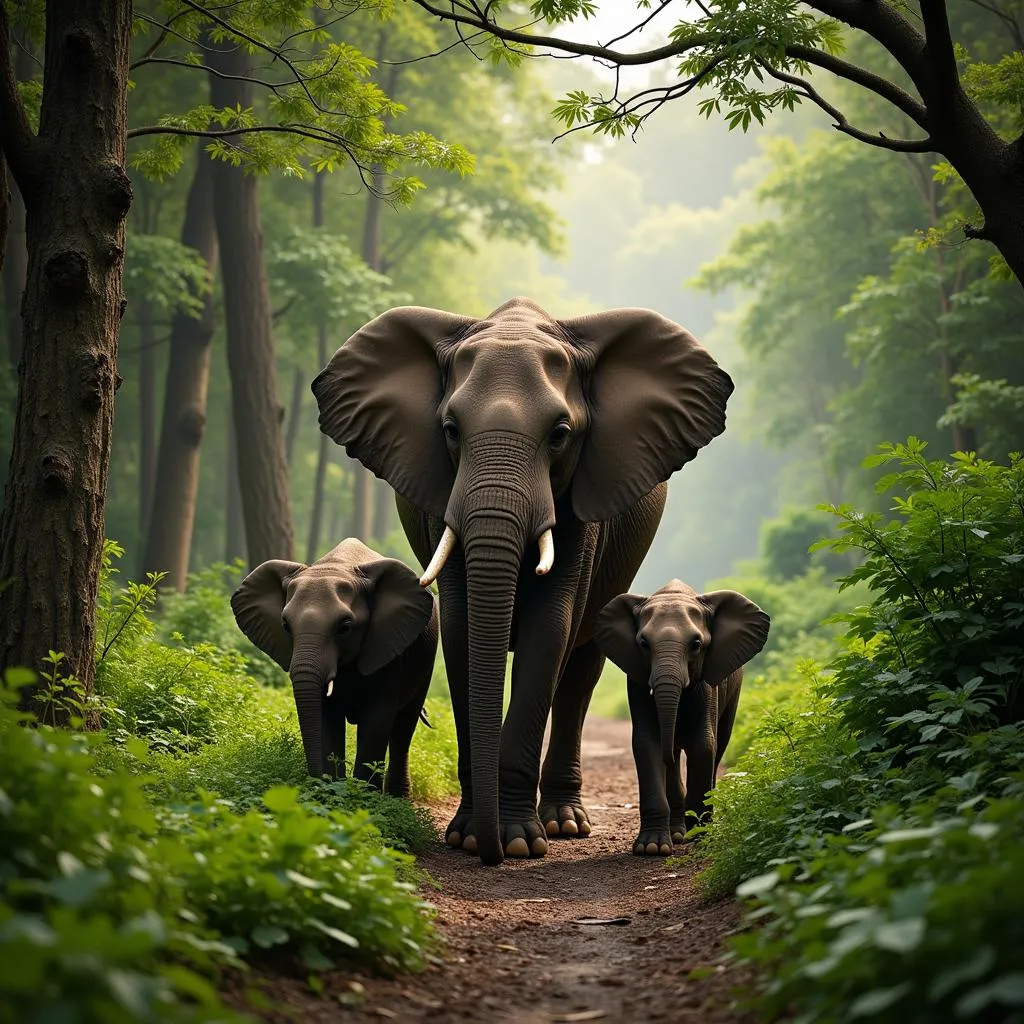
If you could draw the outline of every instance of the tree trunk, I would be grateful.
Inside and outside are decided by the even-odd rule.
[[[140,310],[139,391],[139,449],[138,504],[139,526],[138,542],[140,547],[144,542],[149,521],[153,493],[156,455],[156,395],[153,310],[149,302],[143,301]],[[140,557],[140,562],[144,564],[144,558]]]
[[[6,12],[0,4],[0,108],[5,156],[18,181],[26,206],[28,262],[23,314],[25,343],[8,483],[0,523],[0,579],[11,582],[0,591],[0,670],[17,665],[39,670],[51,649],[64,654],[60,675],[74,675],[89,694],[94,678],[95,611],[104,537],[104,509],[113,426],[119,322],[125,305],[122,288],[124,224],[133,195],[125,169],[126,116],[132,11],[130,0],[78,0],[46,5],[44,77],[39,136],[33,137],[13,87]],[[50,720],[67,721],[66,711],[54,708]],[[30,687],[22,699],[32,704]]]
[[[294,455],[301,417],[302,401],[306,388],[306,377],[301,368],[295,367],[293,371],[293,376],[290,401],[287,413],[287,425],[285,443],[286,461],[290,470],[293,464]]]
[[[326,468],[329,460],[332,443],[326,433],[320,432],[319,437],[318,452],[314,485],[313,502],[306,556],[306,563],[311,564],[315,561],[319,549],[325,499]],[[326,327],[322,325],[318,328],[318,365],[323,366],[327,364],[327,334]]]
[[[372,517],[372,494],[371,485],[374,477],[359,463],[349,460],[349,465],[353,475],[351,520],[348,535],[356,537],[366,543],[371,540]]]
[[[238,456],[234,425],[229,420],[226,475],[227,491],[225,526],[225,548],[224,559],[229,565],[239,558],[244,559],[246,550],[245,526],[242,510],[242,501],[238,470]]]
[[[147,571],[167,571],[166,586],[180,592],[185,589],[194,524],[200,465],[200,447],[205,428],[211,347],[214,330],[214,304],[212,294],[207,293],[198,319],[179,313],[173,317],[152,507],[145,546],[144,567]],[[213,274],[218,251],[212,200],[213,165],[199,144],[197,168],[190,187],[181,234],[181,243],[197,251],[206,263],[209,275]]]
[[[17,371],[21,357],[23,332],[21,308],[26,281],[27,263],[25,207],[20,191],[8,169],[7,179],[10,192],[10,216],[3,259],[2,280],[5,307],[7,315],[6,330],[8,356],[13,369]]]
[[[283,410],[278,399],[269,291],[264,263],[256,177],[220,160],[214,166],[214,208],[218,233],[225,308],[228,363],[231,377],[233,417],[238,445],[238,469],[249,566],[274,558],[292,558],[293,534],[282,426]],[[250,69],[249,55],[237,48],[221,49],[229,43],[212,44],[206,58],[210,68],[227,77],[211,77],[211,102],[216,108],[252,106],[252,84],[244,80]]]

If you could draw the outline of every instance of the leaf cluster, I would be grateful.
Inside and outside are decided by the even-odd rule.
[[[788,1008],[802,1021],[900,1021],[1021,1020],[1024,995],[1016,954],[1024,937],[1024,887],[1020,883],[1020,844],[1024,810],[1024,645],[1024,463],[1015,455],[1003,466],[964,454],[943,462],[926,459],[924,443],[912,437],[904,444],[882,446],[866,467],[888,469],[878,487],[892,497],[888,515],[833,506],[840,535],[820,543],[833,551],[855,551],[862,559],[839,585],[869,589],[871,601],[835,618],[847,627],[844,651],[766,718],[752,745],[713,796],[717,816],[705,835],[713,863],[701,880],[710,892],[723,892],[741,882],[738,893],[757,901],[751,919],[760,926],[737,942],[734,954],[766,967],[770,980],[758,1003],[769,1018]]]

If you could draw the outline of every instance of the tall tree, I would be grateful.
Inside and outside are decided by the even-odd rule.
[[[753,121],[762,122],[770,111],[807,101],[826,112],[838,132],[867,145],[899,152],[938,153],[948,161],[970,189],[984,222],[964,227],[967,237],[991,241],[1017,278],[1024,285],[1024,125],[1018,124],[1005,136],[982,114],[978,93],[1019,93],[1019,66],[1008,50],[1021,45],[1024,11],[1017,0],[971,0],[1001,22],[1009,56],[980,75],[971,71],[956,47],[945,0],[921,0],[917,5],[895,0],[784,0],[766,5],[730,0],[686,6],[699,16],[670,26],[668,43],[646,50],[619,50],[613,45],[647,27],[670,4],[638,0],[637,23],[606,46],[543,34],[498,20],[507,5],[498,0],[482,6],[454,0],[413,0],[427,12],[454,25],[465,45],[487,48],[494,59],[518,62],[536,46],[564,54],[595,58],[615,68],[672,64],[680,70],[667,84],[630,91],[617,74],[610,96],[574,90],[556,107],[556,115],[570,130],[587,126],[618,136],[633,131],[664,105],[699,89],[714,93],[700,102],[703,113],[722,112],[732,125],[746,129]],[[811,82],[811,71],[823,71],[875,94],[906,117],[917,132],[917,138],[895,138],[857,126]],[[893,60],[894,72],[890,77],[840,55],[844,48],[843,25],[853,36],[872,40]],[[539,17],[556,24],[587,17],[597,8],[591,0],[534,0],[530,5],[531,24]]]
[[[23,307],[24,351],[9,477],[0,522],[0,628],[0,670],[17,664],[39,670],[51,649],[64,654],[62,673],[74,674],[88,691],[94,676],[94,614],[104,537],[104,506],[114,408],[118,330],[124,303],[121,284],[125,220],[133,194],[124,166],[132,11],[130,0],[78,0],[74,3],[46,2],[44,74],[38,135],[32,131],[11,64],[8,4],[0,2],[0,148],[24,198],[27,222],[28,267]]]
[[[264,261],[256,176],[222,160],[213,169],[213,194],[225,307],[228,362],[231,375],[233,420],[237,442],[238,470],[249,565],[256,565],[271,558],[292,558],[294,542],[283,434],[283,409],[278,400],[270,298]],[[212,74],[210,81],[211,101],[215,108],[244,110],[253,106],[249,54],[234,42],[211,43],[206,58]]]
[[[217,235],[213,209],[213,163],[199,146],[196,167],[189,191],[181,233],[181,244],[197,252],[208,271],[205,289],[193,288],[202,307],[198,317],[178,309],[173,315],[152,509],[145,541],[144,564],[147,571],[165,571],[167,586],[183,592],[188,571],[199,479],[200,448],[206,425],[206,406],[214,322],[213,298],[210,277],[218,256]]]

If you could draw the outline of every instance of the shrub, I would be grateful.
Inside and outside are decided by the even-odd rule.
[[[884,446],[868,467],[895,462],[897,469],[879,482],[879,490],[899,488],[889,520],[845,506],[834,508],[842,535],[827,546],[862,552],[865,561],[839,582],[870,587],[871,602],[841,616],[848,628],[844,649],[804,699],[775,712],[713,798],[717,816],[705,834],[712,864],[700,881],[716,893],[745,878],[738,891],[759,904],[753,916],[765,926],[739,941],[738,954],[767,968],[771,980],[761,1006],[769,1016],[796,1009],[799,1021],[1024,1021],[1024,981],[1018,954],[1024,946],[1024,886],[1020,875],[1024,808],[1024,732],[1020,723],[1024,657],[1024,462],[1014,455],[1006,467],[959,454],[949,463],[927,461],[922,443],[911,438],[906,445]]]

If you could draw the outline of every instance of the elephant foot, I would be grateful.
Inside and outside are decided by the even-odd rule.
[[[673,814],[670,823],[671,840],[674,845],[681,845],[686,842],[687,826],[683,813],[678,815]]]
[[[662,828],[656,828],[646,829],[642,828],[633,844],[633,854],[640,856],[671,856],[673,838],[669,830]]]
[[[591,833],[592,829],[587,812],[579,798],[566,801],[543,801],[539,809],[539,815],[547,835],[552,838],[587,838]]]
[[[538,818],[522,822],[503,822],[499,829],[502,846],[507,857],[514,858],[537,858],[545,856],[548,850],[548,844],[544,830]]]
[[[544,856],[549,848],[539,819],[531,821],[512,823],[505,823],[500,826],[500,837],[505,856],[512,858],[535,858]],[[478,853],[478,846],[471,814],[460,809],[447,827],[444,841],[450,846],[471,854]]]

